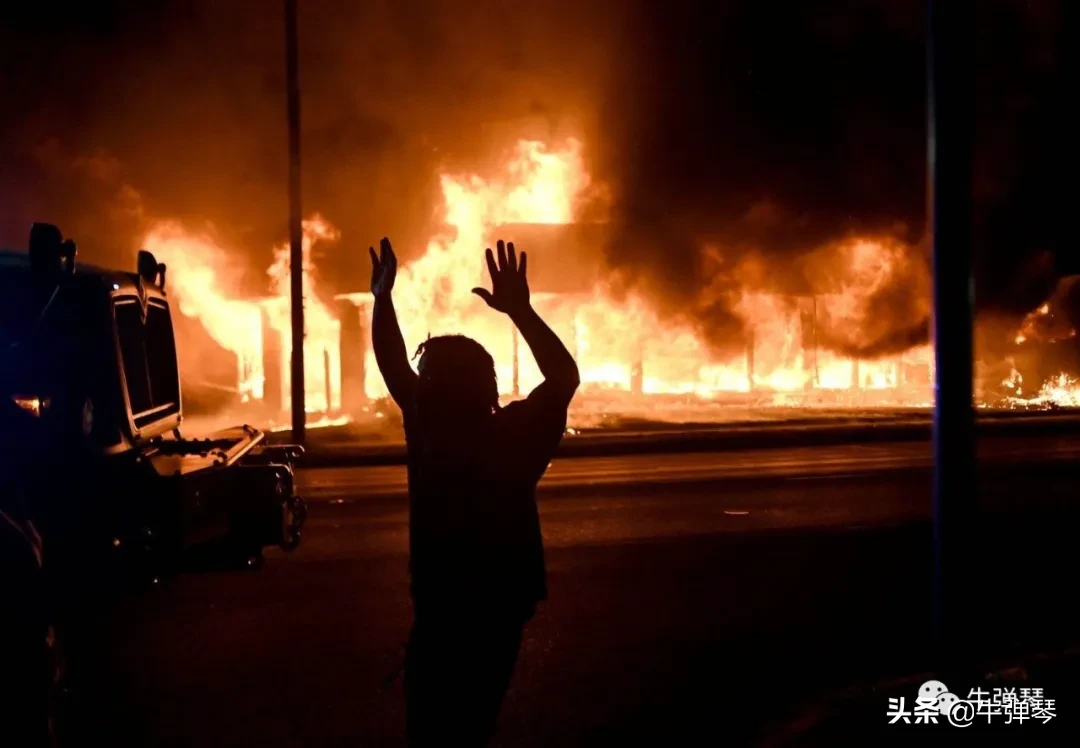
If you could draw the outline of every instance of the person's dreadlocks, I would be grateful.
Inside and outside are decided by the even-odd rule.
[[[475,340],[459,334],[430,337],[418,346],[413,359],[423,357],[424,369],[421,375],[422,384],[431,391],[454,401],[492,408],[498,408],[498,393],[497,378],[494,360],[485,348]]]

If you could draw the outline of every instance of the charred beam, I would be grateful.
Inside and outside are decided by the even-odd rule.
[[[366,316],[364,308],[347,301],[340,301],[338,305],[339,317],[341,323],[339,335],[339,355],[341,375],[340,396],[342,412],[356,417],[367,404],[365,388],[365,368],[368,339],[365,322]]]
[[[325,412],[328,416],[332,410],[332,391],[330,350],[324,347],[323,352],[324,384],[325,386],[325,399],[326,401]]]
[[[270,322],[268,312],[264,308],[261,313],[263,371],[264,377],[263,400],[270,417],[276,420],[284,409],[283,376],[283,356],[281,336]]]

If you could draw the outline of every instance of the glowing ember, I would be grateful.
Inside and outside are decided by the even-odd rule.
[[[1061,407],[1080,407],[1080,383],[1075,379],[1064,373],[1061,373],[1042,385],[1035,400],[1051,403]]]
[[[1057,407],[1080,407],[1080,382],[1066,373],[1062,372],[1043,383],[1035,396],[1026,399],[1019,396],[1020,392],[1018,384],[1016,389],[1017,395],[1006,398],[1007,404],[1013,407],[1034,407],[1038,408]]]

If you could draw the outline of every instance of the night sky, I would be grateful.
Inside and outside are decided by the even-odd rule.
[[[925,195],[925,67],[923,3],[897,0],[859,2],[614,2],[472,3],[414,0],[363,3],[300,0],[305,215],[319,210],[344,232],[340,249],[320,262],[321,272],[338,291],[363,287],[365,270],[356,253],[381,235],[390,234],[406,257],[416,254],[434,228],[440,167],[483,172],[518,138],[584,135],[591,171],[612,186],[615,225],[603,255],[672,309],[710,281],[699,260],[702,243],[723,247],[728,257],[755,251],[777,270],[816,246],[856,233],[886,233],[924,253]],[[227,242],[252,248],[252,292],[262,291],[270,246],[287,236],[282,3],[253,0],[172,2],[87,2],[74,14],[62,3],[43,1],[3,10],[0,128],[0,245],[22,247],[30,220],[57,221],[91,261],[127,263],[149,217],[176,217],[197,228],[211,222]],[[976,167],[979,307],[1022,313],[1044,299],[1056,275],[1080,271],[1065,234],[1064,5],[1059,2],[979,2]],[[721,336],[730,321],[716,309],[703,312],[702,322]]]

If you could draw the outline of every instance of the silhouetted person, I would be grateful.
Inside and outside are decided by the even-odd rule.
[[[531,350],[545,380],[525,399],[500,408],[494,362],[482,345],[462,335],[432,337],[419,347],[418,376],[411,368],[391,297],[398,262],[388,240],[383,238],[379,257],[372,248],[373,350],[390,394],[402,411],[407,446],[410,511],[410,562],[414,620],[405,663],[407,726],[410,745],[483,745],[490,740],[516,663],[524,625],[534,615],[536,603],[547,597],[543,551],[534,491],[556,449],[566,425],[567,409],[580,381],[574,358],[530,305],[524,252],[518,262],[513,244],[497,243],[498,262],[489,248],[485,253],[494,289],[473,289],[489,306],[510,316]]]

